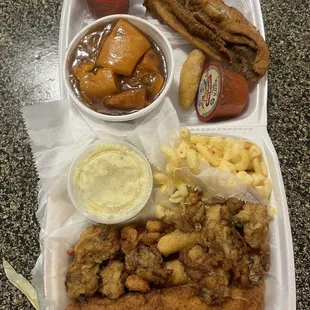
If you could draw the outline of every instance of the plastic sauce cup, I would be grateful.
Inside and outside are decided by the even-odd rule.
[[[148,201],[152,191],[153,185],[153,177],[150,165],[146,158],[137,148],[130,144],[119,140],[107,140],[94,143],[88,146],[78,154],[71,164],[68,175],[67,185],[69,196],[73,204],[79,213],[87,219],[94,222],[108,224],[112,224],[121,223],[129,220],[136,216],[144,207]]]
[[[224,118],[233,117],[241,113],[247,103],[249,95],[248,84],[245,78],[234,72],[226,69],[218,62],[212,61],[206,63],[203,71],[196,99],[196,112],[200,121],[206,122],[214,118]]]

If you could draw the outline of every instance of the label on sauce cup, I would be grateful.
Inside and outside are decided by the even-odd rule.
[[[248,90],[248,84],[244,77],[237,73],[229,70],[222,66],[219,62],[213,61],[206,63],[201,77],[195,105],[197,115],[200,121],[206,122],[213,118],[222,118],[233,117],[241,113],[245,107],[248,100],[249,91]]]
[[[197,99],[196,104],[196,108],[197,112],[201,117],[205,118],[209,116],[213,112],[217,105],[219,100],[222,85],[220,69],[214,64],[207,67],[207,69],[203,72],[199,86]]]

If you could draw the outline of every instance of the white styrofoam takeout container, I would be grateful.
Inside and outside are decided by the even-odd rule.
[[[117,122],[133,120],[146,115],[160,105],[170,88],[173,81],[175,68],[174,55],[172,48],[168,40],[162,32],[155,26],[143,19],[135,16],[123,14],[116,14],[101,18],[89,24],[79,31],[72,40],[65,54],[65,60],[62,64],[63,74],[60,81],[64,81],[66,89],[70,97],[77,106],[84,111],[94,117],[103,120]],[[167,68],[167,78],[163,88],[159,96],[148,106],[131,114],[123,115],[110,115],[98,113],[87,106],[76,96],[72,88],[69,78],[70,71],[69,64],[72,54],[83,37],[94,29],[101,25],[105,25],[114,21],[121,19],[122,17],[151,38],[159,47],[163,53],[165,57]]]
[[[261,147],[269,171],[269,176],[274,184],[270,199],[270,205],[276,208],[275,218],[270,224],[270,270],[265,277],[266,288],[265,297],[265,310],[296,310],[296,296],[294,264],[291,232],[286,197],[278,159],[266,128],[267,122],[267,77],[262,78],[251,92],[248,106],[240,116],[234,119],[208,123],[199,123],[194,110],[188,111],[181,111],[177,105],[177,94],[179,74],[183,63],[188,53],[193,47],[180,41],[179,44],[173,44],[176,62],[176,70],[171,89],[168,94],[174,105],[183,124],[189,126],[191,132],[198,134],[219,135],[243,138],[255,143]],[[64,272],[71,260],[66,253],[67,249],[75,244],[68,243],[66,247],[51,238],[44,246],[46,250],[44,254],[44,288],[46,299],[51,303],[44,309],[53,310],[63,310],[68,301],[65,295]],[[65,0],[63,6],[60,35],[60,67],[62,67],[67,46],[72,38],[80,29],[91,21],[87,10],[86,1]],[[223,0],[229,5],[237,7],[259,30],[264,37],[263,23],[259,0]],[[68,201],[67,210],[51,212],[58,207],[56,202],[48,200],[50,212],[46,214],[44,228],[46,233],[61,227],[64,220],[75,211]],[[143,0],[132,0],[130,13],[137,16],[142,17],[160,27],[168,29],[150,16],[145,14],[145,10],[142,5]],[[87,222],[77,225],[76,237],[77,241],[81,230],[87,226]],[[69,98],[62,82],[61,87],[61,98]],[[55,227],[55,223],[59,222],[59,227]]]
[[[225,127],[221,128],[205,127],[196,127],[189,127],[192,133],[204,135],[217,135],[228,136],[245,139],[257,144],[262,150],[264,158],[268,166],[268,174],[273,183],[273,188],[270,199],[270,205],[276,208],[276,213],[274,219],[270,224],[270,269],[268,273],[264,278],[266,287],[265,296],[265,310],[296,310],[294,267],[291,233],[286,198],[277,156],[267,132],[265,128],[245,128]],[[44,310],[64,310],[70,300],[66,297],[65,277],[66,271],[72,259],[67,254],[67,250],[75,245],[79,238],[80,232],[92,223],[84,219],[77,220],[73,221],[76,212],[67,194],[63,192],[61,201],[56,201],[48,200],[48,206],[44,226],[44,231],[46,235],[51,233],[57,231],[57,235],[51,234],[51,237],[45,239],[43,244],[44,254],[44,290],[47,303]],[[68,227],[74,232],[75,237],[69,239],[65,236],[61,236],[64,223],[68,220],[75,223]]]

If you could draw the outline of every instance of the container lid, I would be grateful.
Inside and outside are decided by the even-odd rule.
[[[74,160],[71,165],[68,176],[68,190],[71,201],[79,212],[86,218],[92,221],[101,223],[110,224],[120,223],[129,220],[140,212],[147,202],[151,194],[153,185],[153,179],[151,167],[144,155],[138,149],[131,145],[122,141],[116,140],[108,140],[94,143],[85,148]]]

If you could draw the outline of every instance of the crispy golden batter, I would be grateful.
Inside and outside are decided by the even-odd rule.
[[[161,237],[161,233],[157,232],[151,232],[143,231],[139,236],[139,244],[149,245],[153,245],[157,243]]]
[[[176,259],[176,260],[169,261],[165,263],[165,268],[168,269],[173,270],[173,272],[168,281],[166,284],[168,286],[175,286],[185,284],[188,282],[188,278],[186,273],[185,272],[183,263],[179,260]]]
[[[186,25],[182,24],[174,13],[169,3],[166,3],[166,1],[144,0],[144,5],[146,6],[147,10],[153,13],[167,24],[178,32],[191,42],[194,45],[216,60],[222,60],[222,58],[219,54],[217,50],[211,44],[204,40],[198,37],[191,34],[189,29],[187,29]]]
[[[159,240],[161,236],[162,230],[162,226],[161,222],[157,221],[151,221],[151,220],[146,223],[146,229],[137,228],[134,226],[128,226],[124,227],[121,231],[121,241],[120,239],[122,253],[126,254],[135,250],[138,244],[151,245],[156,244]]]
[[[263,282],[261,282],[257,285],[254,285],[247,288],[232,287],[231,292],[231,297],[226,299],[224,303],[215,307],[210,308],[210,310],[264,310],[264,292],[265,288]]]
[[[125,285],[129,291],[133,291],[138,292],[145,293],[150,291],[150,287],[147,281],[136,275],[131,275],[127,277]]]
[[[102,269],[100,273],[100,277],[102,282],[102,286],[100,290],[104,297],[105,296],[106,296],[111,299],[118,299],[124,292],[124,285],[127,275],[124,269],[124,263],[123,263],[119,261],[109,261],[108,265]]]
[[[180,260],[184,263],[186,272],[189,278],[189,283],[198,289],[201,299],[208,304],[216,303],[220,303],[224,301],[224,298],[230,296],[230,291],[229,287],[230,275],[228,271],[221,268],[219,262],[216,261],[216,258],[209,254],[206,249],[199,245],[197,245],[188,250],[183,250],[180,255]]]
[[[146,224],[146,228],[148,232],[155,232],[162,233],[163,231],[163,227],[161,226],[163,226],[161,222],[156,220],[148,220]]]
[[[227,200],[225,204],[222,208],[227,208],[228,213],[231,215],[235,215],[241,210],[245,203],[235,198],[231,198]]]
[[[172,274],[172,270],[168,270],[164,268],[163,260],[161,255],[155,246],[151,246],[139,245],[136,250],[126,254],[125,259],[125,263],[126,271],[131,274],[135,274],[145,280],[149,283],[158,284],[162,284],[166,282],[170,278],[168,277]]]
[[[136,249],[136,248],[138,244],[138,238],[139,234],[137,230],[134,226],[125,226],[121,231],[121,241],[120,239],[121,247],[121,251],[125,254],[126,254]]]
[[[81,235],[80,239],[74,249],[68,249],[69,255],[74,255],[74,259],[67,272],[66,279],[67,294],[70,298],[75,299],[81,296],[91,296],[96,292],[99,287],[98,273],[100,272],[99,265],[104,261],[113,258],[117,253],[119,249],[118,233],[115,227],[110,225],[93,225],[84,230]]]
[[[258,268],[258,265],[263,265],[265,261],[261,259],[268,253],[261,256],[254,256],[256,255],[246,243],[242,236],[234,226],[221,216],[222,205],[218,205],[209,207],[206,217],[206,223],[204,229],[203,229],[204,243],[208,248],[208,253],[214,257],[221,265],[224,270],[231,270],[233,278],[232,279],[245,286],[250,284],[254,280],[256,282],[260,280],[263,274],[263,268]]]
[[[200,245],[196,245],[192,247],[181,251],[180,254],[179,260],[185,264],[187,273],[192,276],[192,278],[199,280],[202,278],[204,273],[207,273],[214,269],[218,268],[219,264],[215,257],[214,257],[208,253],[207,249]],[[195,273],[196,270],[200,272]]]
[[[215,205],[209,207],[206,214],[206,219],[204,227],[202,232],[204,237],[205,244],[209,249],[209,253],[215,256],[217,261],[222,259],[226,259],[229,263],[237,259],[238,259],[238,248],[241,248],[243,245],[242,239],[239,240],[239,235],[235,233],[227,221],[222,219],[221,214],[222,205]]]
[[[258,283],[261,279],[264,272],[268,267],[267,262],[269,254],[268,246],[268,215],[265,205],[258,206],[242,203],[232,200],[225,205],[214,205],[207,208],[205,220],[202,231],[202,240],[201,245],[196,245],[192,248],[181,251],[179,259],[184,263],[185,270],[189,278],[189,283],[197,287],[199,294],[204,301],[209,304],[219,303],[231,294],[230,287],[230,282],[232,281],[246,288],[253,283]],[[259,239],[252,240],[253,232],[254,228],[258,230],[256,237]],[[237,225],[242,223],[245,225],[243,230]],[[250,247],[251,241],[254,247]],[[260,252],[256,251],[260,248]]]
[[[223,1],[219,0],[189,0],[185,1],[171,0],[144,0],[144,4],[149,11],[158,17],[185,37],[194,45],[215,59],[222,60],[230,62],[233,70],[244,76],[248,81],[253,82],[261,78],[265,73],[269,65],[270,57],[268,46],[256,28],[236,9],[225,5]]]
[[[178,286],[160,290],[153,290],[150,292],[145,294],[135,293],[130,293],[125,295],[115,302],[105,299],[100,299],[92,298],[86,303],[74,302],[69,305],[66,310],[143,310],[189,310],[208,310],[207,305],[202,302],[199,297],[195,296],[195,292],[194,289],[188,286]]]
[[[155,290],[145,294],[133,293],[126,294],[116,301],[113,301],[108,299],[90,298],[87,302],[83,303],[76,301],[72,302],[65,310],[150,310],[221,310],[264,310],[263,303],[264,288],[261,284],[256,286],[252,286],[246,289],[240,289],[236,287],[232,287],[232,297],[227,299],[220,305],[210,306],[202,302],[200,298],[195,295],[195,290],[191,287],[187,285]]]

